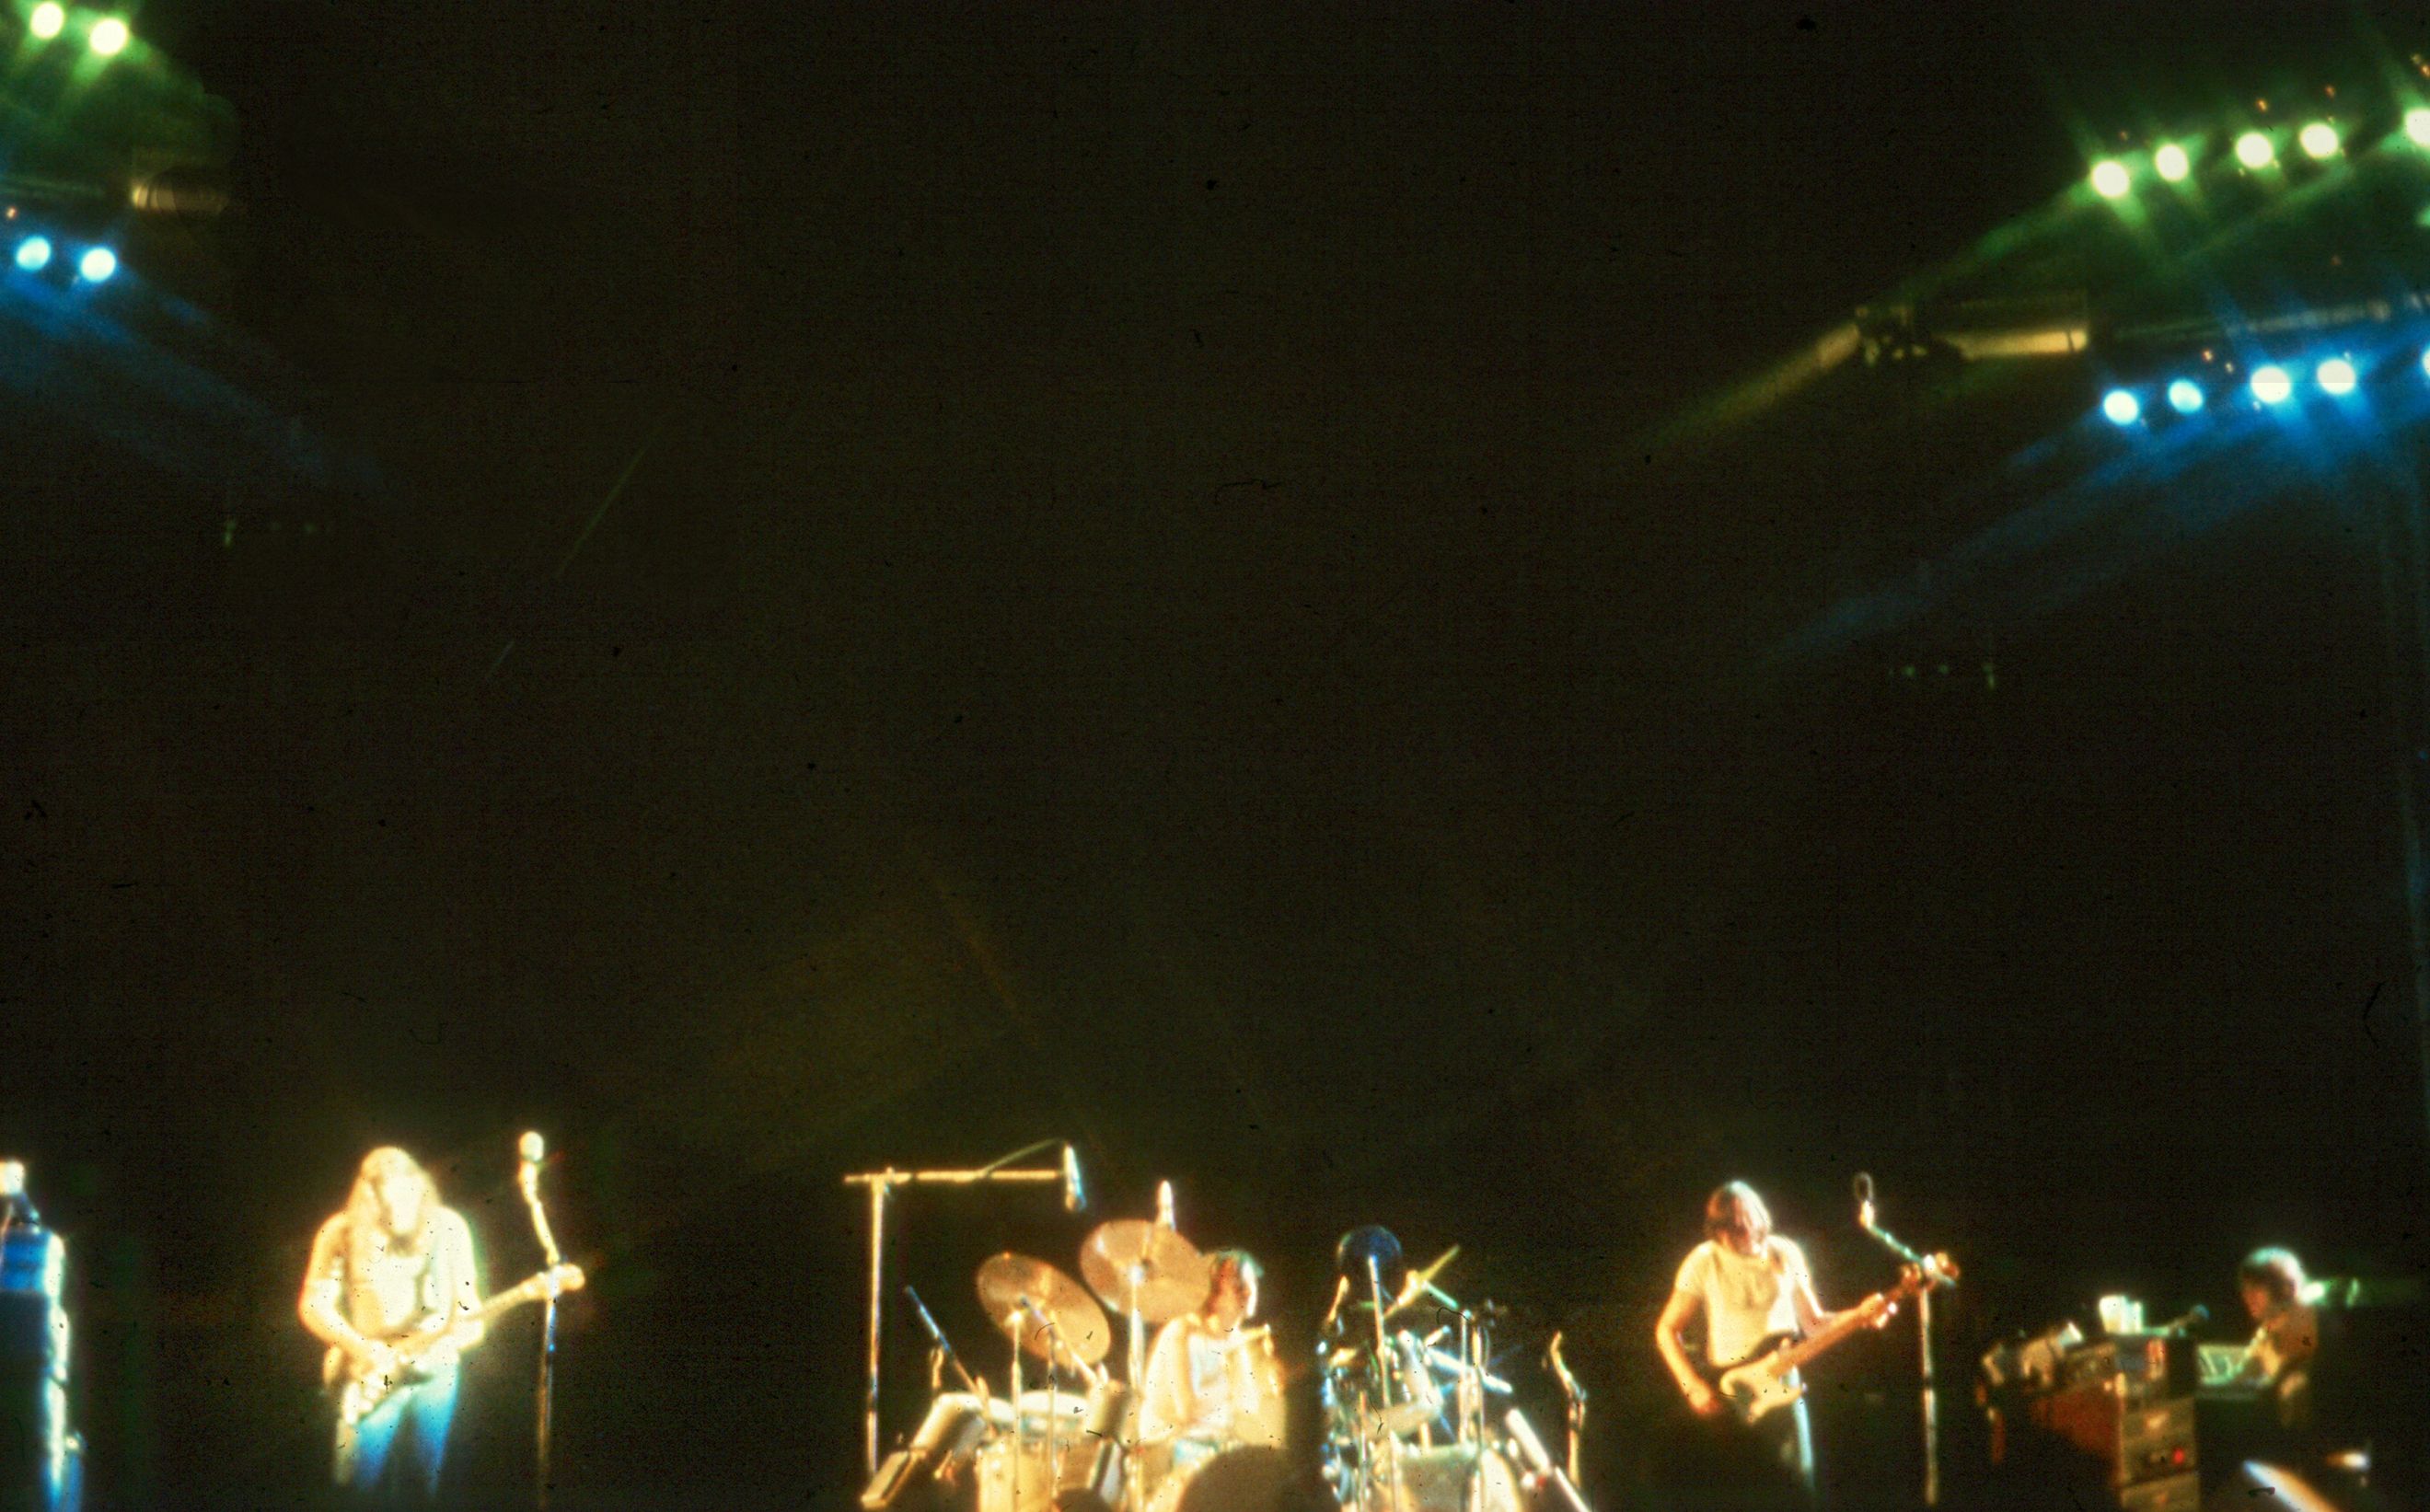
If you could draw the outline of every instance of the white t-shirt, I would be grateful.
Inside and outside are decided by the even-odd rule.
[[[1697,1245],[1681,1264],[1673,1289],[1697,1298],[1703,1304],[1708,1360],[1718,1369],[1742,1362],[1768,1335],[1797,1332],[1796,1291],[1809,1274],[1802,1251],[1790,1240],[1773,1235],[1758,1257],[1744,1257],[1715,1239]]]

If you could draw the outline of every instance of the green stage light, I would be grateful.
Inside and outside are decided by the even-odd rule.
[[[2340,145],[2339,134],[2334,126],[2325,122],[2313,122],[2304,126],[2298,136],[2299,145],[2306,155],[2316,160],[2323,160],[2337,154]]]
[[[2403,120],[2405,134],[2417,145],[2430,147],[2430,108],[2417,108],[2405,110]]]
[[[2158,174],[2165,182],[2175,183],[2183,181],[2190,172],[2190,158],[2182,145],[2172,142],[2162,145],[2155,154],[2154,164]]]
[[[2275,159],[2274,146],[2266,135],[2257,131],[2250,131],[2239,137],[2235,145],[2235,153],[2238,159],[2247,169],[2258,170],[2270,166]]]
[[[2123,163],[2114,159],[2105,159],[2095,164],[2091,171],[2090,181],[2096,192],[2105,199],[2118,199],[2127,194],[2131,186],[2130,174]]]
[[[106,58],[115,56],[125,50],[130,40],[129,29],[124,21],[114,17],[106,17],[94,24],[89,35],[89,45],[95,55]]]
[[[55,0],[45,0],[36,6],[29,18],[29,31],[39,40],[49,40],[58,37],[63,29],[66,16],[63,7]]]

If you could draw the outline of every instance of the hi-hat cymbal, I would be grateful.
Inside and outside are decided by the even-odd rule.
[[[1082,1274],[1113,1311],[1126,1315],[1135,1311],[1144,1323],[1160,1323],[1190,1312],[1205,1300],[1209,1284],[1208,1266],[1200,1252],[1170,1227],[1143,1221],[1117,1220],[1100,1226],[1085,1240],[1080,1256]]]
[[[1007,1252],[991,1257],[978,1269],[976,1283],[981,1304],[993,1326],[1015,1335],[1024,1351],[1050,1363],[1094,1366],[1107,1354],[1111,1336],[1103,1309],[1079,1283],[1044,1261]]]

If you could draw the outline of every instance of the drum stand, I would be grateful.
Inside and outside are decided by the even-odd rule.
[[[1007,1169],[1001,1163],[981,1169],[907,1171],[890,1169],[844,1176],[844,1185],[867,1187],[870,1203],[870,1285],[866,1396],[864,1401],[866,1473],[874,1476],[880,1461],[879,1393],[882,1363],[883,1269],[888,1202],[896,1188],[913,1185],[970,1185],[1017,1183],[1061,1185],[1066,1180],[1063,1168]]]
[[[1391,1402],[1392,1357],[1386,1327],[1387,1305],[1380,1280],[1380,1265],[1373,1253],[1366,1257],[1373,1301],[1375,1335],[1375,1365],[1383,1409],[1389,1413]],[[1387,1478],[1390,1490],[1390,1512],[1406,1512],[1406,1497],[1398,1451],[1398,1436],[1379,1421],[1373,1426],[1385,1426],[1384,1438]],[[1372,1430],[1362,1433],[1362,1445],[1372,1441]]]

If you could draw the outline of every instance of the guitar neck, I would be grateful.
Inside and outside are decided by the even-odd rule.
[[[509,1312],[537,1299],[539,1294],[526,1284],[491,1297],[472,1310],[450,1318],[438,1329],[409,1334],[395,1346],[407,1358],[415,1357],[452,1337],[458,1330],[474,1325],[485,1326]]]
[[[1900,1299],[1906,1293],[1903,1287],[1894,1292],[1876,1293],[1844,1313],[1823,1329],[1798,1341],[1783,1352],[1782,1362],[1785,1369],[1794,1369],[1816,1357],[1870,1324],[1881,1307]]]

